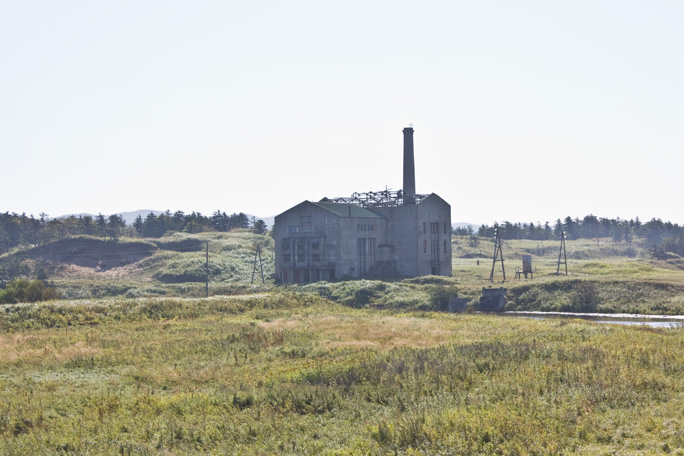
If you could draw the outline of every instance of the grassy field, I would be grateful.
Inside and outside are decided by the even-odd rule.
[[[499,316],[353,309],[303,291],[280,291],[258,295],[193,299],[166,298],[118,299],[10,306],[0,321],[0,448],[2,454],[382,454],[493,454],[512,455],[575,454],[598,455],[684,454],[684,330],[603,325],[577,320],[533,320]]]
[[[564,275],[565,266],[561,265],[561,275],[556,275],[558,268],[559,243],[523,240],[513,241],[504,241],[503,250],[506,268],[506,279],[504,283],[500,263],[496,265],[493,284],[488,281],[491,272],[494,247],[492,240],[479,240],[478,246],[471,246],[468,237],[453,237],[453,277],[463,296],[471,298],[471,308],[475,306],[482,287],[491,286],[497,287],[502,286],[508,289],[508,310],[527,310],[626,313],[661,314],[684,314],[684,260],[674,256],[668,260],[655,260],[650,257],[649,252],[637,243],[614,245],[609,239],[567,241],[567,258],[568,276]],[[522,267],[522,255],[531,255],[536,272],[533,279],[515,279],[515,266]]]
[[[454,237],[453,277],[427,277],[385,282],[369,280],[289,286],[250,283],[256,243],[262,244],[266,276],[273,272],[273,239],[245,231],[222,234],[175,235],[156,240],[89,241],[87,250],[67,241],[37,252],[21,251],[0,258],[1,264],[19,256],[35,271],[45,273],[66,299],[44,303],[0,306],[0,454],[308,454],[619,455],[684,454],[684,330],[598,324],[579,320],[538,320],[475,313],[482,286],[508,287],[508,309],[684,314],[684,270],[680,257],[655,262],[641,246],[613,245],[607,241],[568,241],[568,275],[555,276],[558,246],[523,240],[504,242],[507,282],[497,265],[494,284],[489,282],[493,243]],[[523,254],[531,254],[537,270],[533,279],[513,279]],[[456,314],[443,312],[450,297],[468,297],[470,313]],[[210,298],[202,297],[206,241],[210,250]],[[40,261],[36,253],[53,258],[53,264]]]

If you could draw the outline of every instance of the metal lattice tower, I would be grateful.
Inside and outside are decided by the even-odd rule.
[[[257,261],[259,265],[262,281],[262,283],[265,283],[265,280],[263,270],[263,263],[261,257],[261,248],[260,243],[256,245],[254,262],[252,275],[251,282],[253,285],[255,275],[257,271]]]
[[[565,275],[568,275],[567,263],[566,248],[566,242],[565,231],[563,230],[561,234],[561,239],[558,263],[556,275],[560,275],[560,268],[561,264],[565,265]],[[562,257],[562,262],[561,260]]]
[[[503,281],[505,282],[506,278],[505,274],[504,259],[502,249],[502,245],[500,236],[498,228],[495,228],[495,248],[492,268],[489,280],[494,283],[494,275],[495,267],[496,263],[500,261],[503,275]]]

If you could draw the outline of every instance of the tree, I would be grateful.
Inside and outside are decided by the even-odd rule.
[[[105,236],[107,225],[107,221],[105,217],[102,213],[98,213],[98,214],[95,219],[97,227],[98,227],[100,237],[104,237]]]
[[[659,245],[662,243],[665,236],[666,230],[665,224],[663,223],[661,219],[655,219],[655,218],[643,225],[643,229],[646,234],[646,241],[648,244]]]
[[[0,227],[0,253],[2,253],[8,251],[11,247],[11,241],[10,237],[3,226],[1,224]]]
[[[113,214],[108,217],[107,228],[108,236],[112,239],[117,239],[122,233],[125,226],[125,222],[121,216],[117,214]]]
[[[554,237],[559,238],[560,238],[561,234],[564,229],[564,227],[560,219],[557,219],[554,225],[553,231]]]
[[[264,234],[267,230],[267,226],[265,222],[263,220],[259,219],[260,220],[255,220],[253,223],[253,228],[256,234]]]
[[[570,239],[580,239],[580,230],[579,232],[580,224],[578,219],[574,220],[569,216],[564,219],[565,230],[566,232],[566,237]]]
[[[81,218],[81,220],[82,234],[89,235],[90,235],[94,234],[95,230],[95,225],[93,219],[93,217],[87,215]]]
[[[623,240],[623,229],[621,225],[617,223],[613,230],[613,234],[612,239],[613,237],[613,242],[617,244],[621,243]]]
[[[0,268],[0,283],[5,283],[16,279],[29,277],[30,272],[30,267],[25,263],[21,261],[15,256],[11,256]]]
[[[138,215],[135,220],[133,224],[133,228],[134,228],[138,236],[142,236],[144,228],[144,223],[141,215]]]
[[[217,231],[222,232],[226,232],[230,230],[230,219],[224,211],[223,213],[218,209],[211,217],[211,221],[212,225]]]
[[[36,219],[32,215],[24,220],[23,219],[22,226],[22,239],[24,243],[34,246],[38,246],[40,238],[40,235],[42,228],[40,220]]]
[[[599,232],[600,224],[598,218],[591,214],[584,217],[582,224],[582,233],[583,237],[588,238],[594,238],[599,237]]]
[[[247,215],[242,212],[238,214],[234,213],[230,215],[230,225],[231,229],[236,228],[249,228],[249,219]]]

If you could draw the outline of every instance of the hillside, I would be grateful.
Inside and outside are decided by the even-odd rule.
[[[252,290],[259,290],[272,285],[270,277],[273,272],[273,240],[268,236],[255,234],[248,230],[235,230],[229,233],[172,234],[156,239],[144,240],[123,238],[115,241],[88,237],[79,237],[67,239],[31,249],[13,252],[0,257],[0,267],[6,270],[10,268],[18,269],[26,275],[44,279],[56,287],[65,299],[94,298],[108,296],[157,296],[164,295],[187,296],[202,296],[205,292],[206,270],[206,246],[209,245],[209,270],[210,290],[211,294],[231,294]],[[251,287],[251,277],[254,264],[255,248],[257,244],[262,246],[262,258],[266,283],[262,285],[260,276],[255,282],[258,286]]]
[[[453,277],[428,277],[385,282],[363,280],[348,282],[309,284],[300,287],[354,307],[361,307],[373,304],[389,308],[428,309],[444,308],[450,296],[468,297],[470,309],[476,309],[482,287],[508,287],[508,310],[546,310],[684,314],[684,260],[674,254],[663,260],[653,259],[645,248],[637,243],[614,243],[608,239],[567,241],[568,275],[556,275],[559,247],[558,243],[525,240],[503,241],[506,272],[506,283],[499,262],[495,268],[494,283],[489,282],[494,248],[492,239],[455,235],[452,240],[453,262]],[[158,239],[120,239],[116,241],[87,237],[66,239],[32,249],[17,251],[0,257],[0,268],[20,268],[30,277],[43,278],[56,287],[66,300],[112,296],[142,297],[147,296],[177,296],[196,297],[205,295],[207,242],[209,246],[209,294],[214,295],[258,292],[274,288],[273,239],[266,235],[257,235],[248,230],[234,230],[227,233],[171,234]],[[521,266],[522,255],[531,255],[536,273],[528,280],[515,278],[515,268]],[[265,283],[261,283],[259,269],[252,284],[256,244],[261,244]]]
[[[72,265],[92,269],[96,271],[105,271],[135,263],[154,254],[159,249],[154,243],[138,240],[131,240],[117,241],[81,236],[58,241],[22,252],[16,255],[35,262],[52,265]]]

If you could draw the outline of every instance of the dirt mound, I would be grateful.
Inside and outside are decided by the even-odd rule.
[[[120,241],[81,237],[62,240],[32,249],[24,253],[25,257],[57,264],[71,264],[94,269],[98,271],[104,271],[133,264],[154,254],[159,249],[156,245],[143,241]]]

